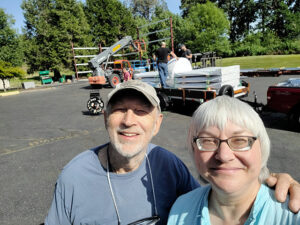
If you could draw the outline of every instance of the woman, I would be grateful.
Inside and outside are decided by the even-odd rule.
[[[123,73],[124,81],[132,80],[131,79],[131,75],[129,71],[124,67],[123,69]]]
[[[201,224],[210,225],[226,224],[230,225],[243,224],[293,225],[300,224],[300,214],[293,214],[288,208],[287,200],[285,203],[280,203],[275,200],[273,190],[264,185],[265,180],[269,174],[267,166],[267,162],[270,151],[270,143],[268,135],[262,121],[257,113],[248,105],[236,99],[225,96],[221,96],[202,104],[196,111],[193,116],[189,130],[188,141],[188,147],[192,152],[195,162],[196,167],[201,177],[209,183],[209,185],[199,188],[184,195],[177,199],[173,206],[169,216],[168,225],[181,224],[197,225]]]

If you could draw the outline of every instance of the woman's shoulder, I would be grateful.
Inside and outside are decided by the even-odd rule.
[[[208,195],[211,189],[211,186],[209,185],[205,185],[207,186],[202,186],[195,189],[187,193],[182,195],[178,198],[177,199],[174,204],[174,206],[175,208],[177,204],[179,206],[183,206],[187,205],[190,207],[194,207],[194,205],[202,204],[208,197]]]
[[[168,221],[168,225],[179,224],[199,224],[199,219],[202,218],[203,214],[208,213],[207,207],[208,203],[208,195],[211,189],[211,185],[206,185],[208,186],[203,186],[193,190],[185,194],[180,196],[174,203],[170,212]],[[206,210],[202,211],[202,210],[206,208]],[[203,223],[206,224],[208,223]]]
[[[275,191],[267,186],[263,184],[260,189],[254,204],[254,207],[250,216],[253,219],[258,220],[261,222],[268,222],[274,221],[274,225],[275,224],[287,225],[300,224],[300,213],[295,214],[291,211],[290,211],[288,206],[289,198],[288,196],[285,202],[278,202],[275,197]]]

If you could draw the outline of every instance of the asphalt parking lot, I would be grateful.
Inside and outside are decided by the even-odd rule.
[[[17,95],[0,97],[0,188],[1,192],[0,199],[0,225],[40,225],[43,221],[49,208],[56,179],[64,165],[76,155],[84,150],[107,142],[108,138],[104,126],[103,115],[94,116],[89,114],[86,105],[91,90],[87,81],[79,81],[79,82],[46,88],[23,91]],[[285,116],[277,113],[263,113],[262,116],[271,139],[272,149],[269,166],[272,172],[288,172],[300,182],[299,166],[300,158],[300,133],[290,130]],[[186,134],[193,108],[187,107],[170,111],[163,112],[164,120],[159,134],[153,139],[153,143],[163,146],[178,155],[186,164],[196,177],[196,173],[191,158],[185,147]],[[251,85],[251,93],[246,99],[251,102],[254,98],[252,91],[256,92],[259,102],[266,103],[267,87],[293,76],[245,78]],[[100,92],[104,101],[111,88],[102,88]]]

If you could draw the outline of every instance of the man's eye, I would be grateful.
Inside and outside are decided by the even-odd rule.
[[[139,115],[143,115],[149,113],[144,109],[137,109],[136,108],[135,113]]]
[[[114,108],[113,111],[114,112],[125,112],[126,110],[126,108],[120,107],[116,107],[118,108]]]

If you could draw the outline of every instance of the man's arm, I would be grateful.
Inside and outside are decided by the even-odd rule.
[[[186,57],[190,59],[192,58],[192,53],[188,48],[187,51]]]
[[[170,53],[174,59],[175,58],[177,61],[177,57],[176,54],[172,51]]]
[[[285,201],[288,194],[289,193],[290,194],[290,198],[289,205],[290,210],[296,213],[300,210],[300,184],[289,175],[290,174],[284,173],[271,173],[270,177],[266,180],[267,185],[270,187],[274,187],[275,185],[275,195],[276,199],[280,202],[284,202]]]

